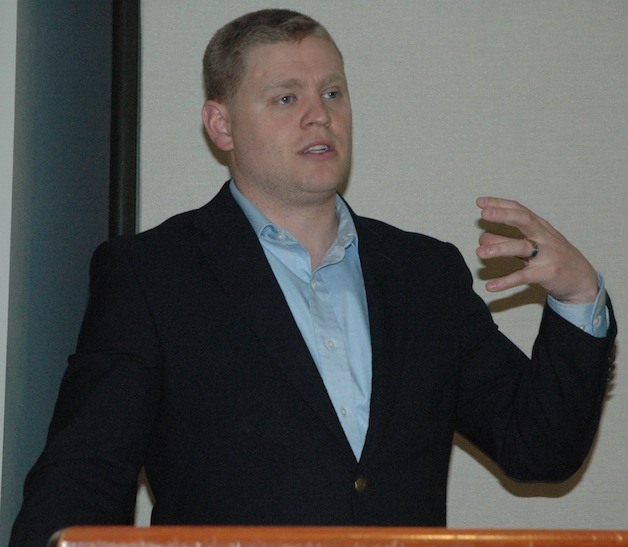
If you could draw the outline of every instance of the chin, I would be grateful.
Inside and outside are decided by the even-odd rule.
[[[318,181],[318,182],[310,180],[305,183],[305,187],[308,191],[312,193],[323,194],[334,194],[338,192],[342,186],[342,181],[335,180],[327,181]]]
[[[335,173],[304,178],[304,185],[314,191],[318,190],[323,191],[336,191],[345,185],[346,176],[341,176],[336,171]]]

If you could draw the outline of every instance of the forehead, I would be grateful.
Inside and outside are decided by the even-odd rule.
[[[299,42],[281,42],[254,46],[247,53],[245,59],[245,69],[242,81],[242,86],[261,85],[267,85],[275,81],[295,79],[305,81],[328,80],[335,75],[338,79],[345,80],[344,67],[342,58],[333,44],[322,38],[310,36]]]

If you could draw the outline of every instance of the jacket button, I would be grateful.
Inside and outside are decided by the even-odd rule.
[[[368,483],[366,478],[362,477],[359,477],[355,480],[354,485],[355,491],[360,494],[365,492],[368,486]]]

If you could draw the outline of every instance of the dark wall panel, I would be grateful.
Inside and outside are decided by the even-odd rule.
[[[0,545],[6,545],[12,522],[21,502],[23,478],[41,451],[67,356],[73,349],[87,298],[89,257],[95,246],[107,237],[110,151],[111,62],[112,12],[111,2],[99,0],[19,0],[18,9],[14,167],[5,424],[0,531]]]

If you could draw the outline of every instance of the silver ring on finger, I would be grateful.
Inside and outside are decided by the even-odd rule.
[[[532,249],[530,255],[526,258],[531,259],[535,258],[538,254],[540,249],[539,250],[539,246],[536,241],[529,239],[526,240],[532,245]]]

